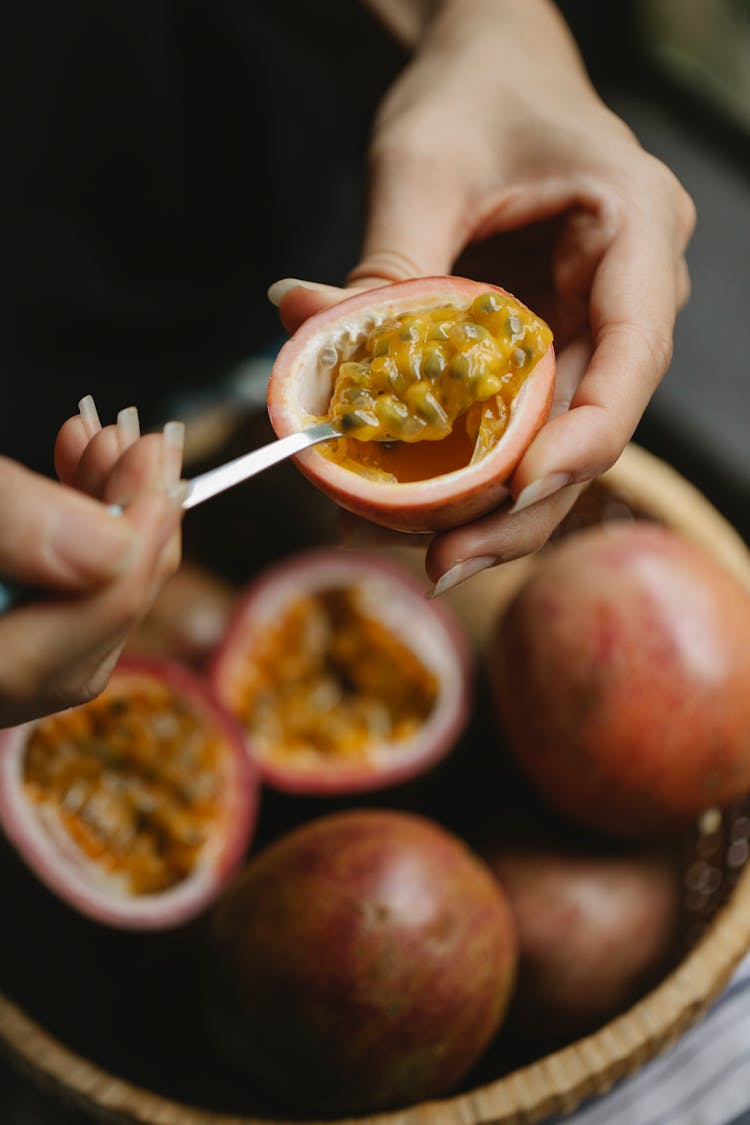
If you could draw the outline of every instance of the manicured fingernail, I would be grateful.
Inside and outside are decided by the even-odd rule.
[[[523,489],[510,509],[510,514],[515,514],[547,498],[573,482],[570,474],[565,472],[555,472],[539,480],[534,481]]]
[[[120,450],[122,452],[140,438],[140,425],[138,411],[134,405],[123,409],[117,414],[117,425]]]
[[[174,501],[176,507],[182,507],[189,491],[189,482],[185,480],[179,480],[167,490],[167,495],[170,500]]]
[[[293,288],[302,287],[309,290],[322,291],[327,291],[333,287],[294,278],[284,278],[272,284],[267,291],[267,295],[270,302],[278,307],[284,298]]]
[[[438,597],[474,575],[497,564],[499,560],[496,556],[482,556],[474,558],[463,560],[455,565],[441,576],[432,590],[425,595],[429,599]]]
[[[78,404],[86,435],[89,439],[95,435],[101,428],[100,420],[93,396],[87,395],[82,398]]]
[[[103,580],[114,577],[123,571],[134,545],[134,534],[129,522],[106,510],[92,511],[79,510],[67,511],[57,524],[50,531],[49,549],[70,575],[76,578],[98,578]]]
[[[163,437],[161,455],[161,466],[163,486],[168,491],[180,480],[185,440],[185,423],[178,421],[168,421],[163,428]]]

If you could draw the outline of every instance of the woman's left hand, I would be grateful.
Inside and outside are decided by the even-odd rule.
[[[458,273],[502,285],[548,321],[555,334],[557,381],[552,415],[528,449],[509,482],[514,502],[477,521],[435,536],[425,565],[441,591],[479,569],[533,552],[545,543],[586,483],[611,466],[627,444],[670,361],[675,317],[690,293],[684,253],[695,223],[693,203],[672,172],[643,150],[627,126],[603,105],[589,83],[576,49],[555,7],[546,0],[476,0],[444,3],[413,58],[380,106],[371,145],[370,207],[361,261],[349,276],[347,288],[369,287],[413,276]],[[270,290],[290,331],[310,314],[346,296],[348,291],[287,279]]]

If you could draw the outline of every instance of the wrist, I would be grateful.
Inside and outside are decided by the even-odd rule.
[[[514,131],[513,123],[556,122],[567,115],[570,123],[586,124],[587,128],[608,133],[616,119],[600,99],[591,82],[573,36],[555,4],[550,0],[424,0],[422,8],[429,7],[431,13],[410,63],[389,90],[379,108],[377,125],[383,128],[426,103],[448,107],[446,121],[475,107],[477,122],[490,122],[498,116],[492,109],[493,100],[501,107],[506,130]]]
[[[574,37],[553,0],[441,0],[425,33],[431,44],[458,58],[463,58],[481,73],[495,75],[497,82],[508,88],[533,86],[535,90],[549,86],[566,86],[591,96],[595,95]]]

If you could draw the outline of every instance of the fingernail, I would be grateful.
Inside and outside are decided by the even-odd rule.
[[[499,560],[496,556],[481,556],[474,558],[463,560],[455,565],[441,576],[432,590],[426,594],[427,599],[431,599],[439,596],[476,574],[497,564]]]
[[[120,410],[117,416],[117,425],[120,450],[122,452],[140,438],[140,425],[138,411],[134,405]]]
[[[87,395],[82,398],[78,404],[86,435],[89,439],[95,435],[101,428],[100,420],[93,396]]]
[[[178,421],[168,421],[163,428],[163,439],[161,453],[161,468],[163,486],[167,492],[180,481],[185,440],[185,423]]]
[[[304,281],[294,278],[284,278],[272,284],[267,291],[267,295],[270,302],[274,305],[279,307],[284,297],[294,288],[301,287],[309,290],[320,291],[327,291],[333,287],[312,282]]]
[[[93,512],[79,510],[65,511],[58,524],[51,529],[49,547],[53,555],[74,578],[98,578],[103,580],[114,577],[123,571],[134,545],[134,534],[129,522],[105,510]]]
[[[185,480],[179,480],[167,490],[167,495],[170,500],[174,501],[176,507],[182,507],[189,491],[189,482]]]
[[[510,509],[510,514],[515,514],[547,498],[573,482],[571,474],[564,472],[555,472],[539,480],[534,481],[523,489]]]

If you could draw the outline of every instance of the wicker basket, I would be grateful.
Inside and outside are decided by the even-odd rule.
[[[498,1125],[528,1125],[554,1113],[569,1112],[588,1096],[602,1092],[672,1044],[689,1027],[696,1022],[723,987],[750,944],[750,867],[740,871],[726,860],[726,834],[712,829],[713,841],[702,853],[721,872],[725,901],[717,910],[712,903],[704,904],[704,919],[690,952],[663,981],[631,1009],[591,1035],[488,1084],[456,1096],[391,1113],[356,1119],[369,1125],[472,1125],[488,1121]],[[102,1120],[161,1125],[268,1125],[268,1119],[216,1113],[180,1104],[134,1086],[81,1057],[46,1032],[15,1005],[0,995],[0,1037],[17,1063],[41,1085]],[[632,445],[596,486],[607,516],[629,510],[673,527],[707,549],[750,589],[750,556],[741,538],[699,492],[661,461]],[[454,600],[481,644],[483,626],[534,561],[528,561],[478,576]]]

